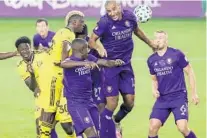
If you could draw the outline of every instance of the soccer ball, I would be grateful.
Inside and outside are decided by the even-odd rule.
[[[141,5],[137,6],[134,10],[134,13],[136,17],[138,22],[144,23],[148,21],[152,16],[152,11],[150,7],[146,5]]]

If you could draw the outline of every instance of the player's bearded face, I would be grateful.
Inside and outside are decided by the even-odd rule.
[[[111,3],[106,6],[106,10],[108,15],[109,16],[113,19],[112,20],[116,21],[120,19],[121,17],[121,9],[120,5],[119,5],[115,3]]]
[[[32,56],[32,52],[30,47],[29,44],[25,43],[21,44],[20,45],[17,50],[18,50],[18,51],[23,59],[27,61],[31,61],[30,60]]]
[[[40,22],[36,24],[36,29],[38,34],[40,34],[40,36],[45,37],[46,37],[47,34],[49,29],[48,24],[47,26],[45,22]]]

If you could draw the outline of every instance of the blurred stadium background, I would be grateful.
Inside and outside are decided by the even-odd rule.
[[[200,98],[200,105],[194,106],[190,101],[189,106],[190,121],[189,125],[195,132],[199,138],[203,138],[206,137],[206,22],[205,18],[206,10],[206,1],[172,1],[150,0],[131,0],[127,1],[121,1],[123,7],[132,10],[139,4],[147,4],[152,7],[153,17],[150,21],[144,24],[140,24],[140,26],[151,39],[153,36],[153,32],[161,29],[167,31],[169,34],[169,40],[170,46],[181,49],[187,56],[194,68],[197,79],[197,88]],[[89,31],[90,33],[95,26],[97,21],[100,16],[101,0],[22,0],[1,0],[0,5],[0,51],[15,51],[14,41],[20,36],[26,35],[32,38],[35,33],[35,22],[37,18],[44,17],[48,19],[51,30],[55,31],[64,26],[64,15],[69,11],[74,9],[83,11],[86,15],[86,22],[89,27]],[[1,76],[0,81],[1,85],[0,106],[0,138],[35,138],[34,111],[34,102],[32,93],[27,89],[24,83],[20,78],[16,68],[16,64],[19,58],[15,58],[7,60],[1,61]],[[154,100],[151,93],[151,82],[146,63],[147,57],[151,54],[151,50],[142,42],[135,37],[135,49],[133,55],[133,63],[136,76],[136,106],[130,115],[122,122],[124,138],[146,138],[148,131],[148,119]],[[167,122],[160,132],[160,138],[182,138],[181,134],[177,131],[172,114]],[[60,138],[65,136],[58,124],[57,128]]]

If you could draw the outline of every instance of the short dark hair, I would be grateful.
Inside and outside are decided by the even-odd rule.
[[[39,18],[38,20],[37,18],[36,24],[37,26],[37,23],[44,22],[45,22],[46,25],[48,25],[48,20],[44,18]]]
[[[16,48],[18,48],[20,44],[25,43],[29,43],[27,44],[31,45],[31,41],[28,37],[24,36],[23,36],[19,38],[18,38],[15,43]]]

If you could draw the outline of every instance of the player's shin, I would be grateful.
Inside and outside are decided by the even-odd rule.
[[[74,130],[74,128],[72,122],[68,122],[64,123],[61,123],[62,128],[63,128],[67,135],[67,137],[65,138],[76,138],[76,134]]]
[[[120,123],[121,120],[126,116],[127,116],[128,113],[131,112],[131,111],[133,107],[134,106],[131,107],[127,106],[124,104],[123,103],[120,107],[119,111],[117,113],[114,117],[114,119],[116,123]]]
[[[40,138],[50,138],[51,136],[51,132],[53,125],[54,124],[42,121],[39,121],[39,126],[40,134]]]

